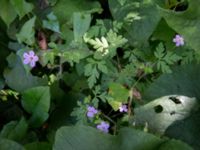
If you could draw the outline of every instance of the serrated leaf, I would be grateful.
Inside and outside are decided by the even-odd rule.
[[[17,39],[19,42],[20,43],[24,42],[25,43],[29,45],[33,45],[35,42],[35,30],[33,29],[35,24],[36,17],[34,15],[34,17],[27,21],[22,27],[19,33],[17,34],[16,35]]]
[[[97,64],[98,69],[102,72],[106,74],[108,73],[108,70],[106,65],[105,62],[101,62]]]
[[[84,68],[84,72],[85,76],[87,76],[91,75],[92,69],[92,64],[87,64]]]
[[[24,0],[10,0],[10,2],[13,6],[18,15],[19,15],[20,19],[21,19],[27,14],[33,10],[33,5],[32,4],[27,2]]]
[[[172,52],[168,52],[165,57],[164,59],[166,62],[166,63],[170,65],[175,63],[176,62],[181,59],[181,57],[177,55]]]
[[[154,54],[158,59],[162,59],[163,58],[165,54],[164,51],[165,51],[164,46],[161,42],[156,48],[156,52],[155,50]]]
[[[81,59],[83,59],[90,55],[90,52],[86,49],[78,48],[80,49],[76,49],[68,50],[64,52],[63,51],[62,58],[62,63],[65,62],[69,62],[71,64],[75,63],[79,63]]]
[[[126,40],[123,36],[119,35],[116,35],[118,34],[111,30],[107,33],[107,37],[106,38],[111,45],[112,46],[116,48],[121,46],[125,44],[127,42],[127,38]]]
[[[41,87],[37,87],[29,89],[28,89],[22,93],[22,105],[25,110],[32,115],[29,121],[29,124],[34,127],[38,127],[42,125],[47,119],[49,115],[48,116],[48,112],[50,107],[50,91],[49,87],[45,86],[39,86]]]

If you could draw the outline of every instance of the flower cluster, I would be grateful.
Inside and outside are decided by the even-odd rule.
[[[108,130],[110,126],[109,124],[103,121],[101,123],[97,125],[97,129],[98,129],[105,133],[108,133],[109,130]]]
[[[176,45],[177,47],[185,45],[184,44],[184,40],[182,36],[177,34],[173,40],[173,41]]]
[[[33,52],[35,51],[30,50],[32,51],[26,52],[23,54],[23,63],[27,65],[27,64],[31,65],[29,66],[33,68],[34,66],[35,68],[36,63],[39,59],[38,56]]]
[[[87,117],[91,118],[95,117],[93,116],[98,113],[98,110],[96,109],[92,106],[88,106],[87,109]]]

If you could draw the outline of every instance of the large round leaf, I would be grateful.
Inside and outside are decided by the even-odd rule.
[[[197,104],[197,100],[194,98],[190,98],[185,96],[175,95],[168,95],[170,96],[165,96],[157,99],[143,106],[139,107],[134,110],[134,124],[137,125],[141,125],[145,126],[145,123],[151,131],[162,134],[166,131],[166,129],[176,121],[185,119],[186,118],[193,112],[198,109]]]
[[[137,130],[129,128],[125,128],[121,129],[119,135],[115,136],[114,136],[107,134],[102,133],[93,128],[84,126],[77,126],[75,127],[63,127],[58,130],[56,134],[53,150],[67,150],[65,149],[72,150],[125,150],[134,150],[132,149],[139,150],[159,150],[165,147],[169,143],[173,149],[177,149],[192,150],[190,147],[183,143],[179,141],[174,141],[175,143],[177,142],[178,144],[173,144],[173,147],[169,140],[163,139],[161,139],[148,133],[147,133]]]
[[[148,101],[152,100],[159,97],[167,95],[176,94],[183,95],[191,97],[196,97],[197,101],[197,103],[196,107],[199,107],[200,92],[200,65],[196,65],[190,64],[191,65],[187,65],[179,67],[175,67],[172,74],[166,74],[162,75],[155,81],[150,86],[144,94],[144,99]],[[180,139],[188,143],[198,150],[200,145],[199,142],[198,138],[200,135],[200,127],[199,129],[200,123],[199,125],[200,119],[200,110],[197,111],[199,112],[191,113],[189,117],[175,122],[168,127],[165,132],[166,135],[175,138]]]

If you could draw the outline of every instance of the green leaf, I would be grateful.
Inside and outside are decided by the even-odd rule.
[[[12,23],[15,19],[17,17],[17,13],[15,12],[14,7],[10,4],[8,0],[1,0],[0,2],[0,6],[2,6],[0,10],[0,16],[5,23],[6,23],[7,27],[9,27],[10,23]]]
[[[118,111],[120,106],[122,105],[122,103],[117,101],[113,100],[113,98],[107,98],[109,104],[113,109],[114,111]]]
[[[91,88],[96,84],[97,80],[98,79],[100,75],[97,69],[97,65],[87,64],[85,67],[85,71],[84,72],[85,76],[89,77],[88,79],[88,83],[90,89]]]
[[[78,13],[74,13],[73,16],[73,25],[74,37],[75,41],[79,41],[81,42],[83,38],[83,35],[86,33],[90,26],[91,20],[91,16],[90,14]]]
[[[29,45],[33,45],[35,42],[35,32],[34,27],[36,18],[34,15],[34,17],[27,21],[22,27],[19,33],[17,34],[16,35],[18,42],[21,43],[23,42]]]
[[[25,110],[32,115],[29,121],[30,125],[34,127],[37,127],[43,124],[47,119],[49,115],[48,114],[49,109],[50,105],[50,91],[49,87],[45,86],[39,86],[41,87],[37,87],[29,89],[28,89],[22,93],[22,105]]]
[[[178,95],[184,95],[190,97],[196,97],[198,104],[195,106],[199,107],[199,103],[200,95],[199,91],[200,89],[200,75],[199,77],[200,71],[200,65],[190,64],[191,65],[187,65],[176,67],[174,68],[172,74],[164,74],[162,75],[150,85],[143,95],[143,98],[148,101],[155,99],[162,96],[175,94]],[[200,122],[199,117],[200,119],[200,110],[198,110],[198,112],[191,113],[191,115],[187,118],[186,119],[174,122],[171,126],[169,126],[165,134],[167,136],[185,141],[197,150],[199,149],[200,145],[198,138],[200,135],[200,129],[199,131]]]
[[[10,54],[7,59],[9,64],[9,67],[5,69],[4,74],[5,81],[8,86],[13,89],[19,92],[21,92],[29,88],[42,85],[47,85],[47,79],[45,78],[41,78],[34,76],[29,73],[26,72],[19,57],[18,57],[14,54]]]
[[[15,11],[16,11],[20,18],[21,19],[27,14],[33,10],[33,5],[32,4],[27,2],[24,0],[10,0],[10,2],[13,6]]]
[[[154,40],[159,40],[164,41],[165,45],[167,50],[170,50],[174,48],[174,43],[172,39],[172,38],[176,33],[173,29],[169,27],[169,26],[163,18],[162,18],[154,32],[151,39]]]
[[[49,20],[43,20],[43,27],[51,30],[55,32],[60,33],[60,30],[59,23],[56,16],[52,13],[54,12],[51,12],[51,13],[47,15],[47,19]]]
[[[52,150],[51,145],[49,143],[45,142],[32,142],[34,143],[29,143],[25,145],[25,149],[28,150]]]
[[[180,95],[184,95],[190,97],[195,97],[198,99],[200,99],[200,92],[199,94],[200,87],[200,83],[199,85],[200,79],[200,75],[199,77],[200,71],[200,65],[188,64],[190,65],[186,65],[174,67],[173,72],[172,74],[165,74],[161,75],[158,79],[153,82],[145,92],[144,95],[144,99],[148,101],[160,97],[167,95],[177,94]]]
[[[18,141],[18,142],[23,139],[28,129],[28,125],[25,119],[23,117],[19,122],[15,121],[12,121],[5,125],[4,126],[2,130],[1,129],[0,137],[3,138],[9,139],[11,140]]]
[[[81,59],[86,58],[89,54],[90,56],[90,53],[87,49],[83,48],[76,48],[78,49],[74,49],[68,50],[64,52],[63,53],[62,58],[62,62],[66,62],[66,61],[70,63],[72,65],[74,63],[79,63]]]
[[[194,150],[186,144],[180,141],[176,140],[172,140],[174,139],[171,140],[166,142],[167,143],[162,144],[162,147],[158,150]]]
[[[109,88],[109,94],[113,99],[113,100],[118,102],[127,103],[129,95],[129,90],[125,88],[125,87],[118,83],[110,83]]]
[[[128,37],[130,44],[141,46],[143,45],[141,44],[146,44],[148,39],[155,29],[161,18],[159,14],[159,12],[156,6],[153,1],[154,0],[142,0],[138,2],[137,1],[127,0],[122,2],[115,0],[109,0],[109,6],[113,17],[118,21],[125,21],[126,25],[124,27],[127,32]]]
[[[170,10],[166,10],[160,7],[160,9],[159,9],[162,16],[166,21],[168,25],[178,33],[181,34],[186,42],[186,44],[195,49],[195,50],[199,50],[200,44],[199,45],[200,31],[200,27],[199,29],[200,23],[200,19],[199,21],[200,16],[200,12],[198,8],[198,4],[200,3],[200,0],[194,0],[196,1],[190,0],[188,6],[187,10],[186,10],[182,12],[177,12]],[[170,38],[173,39],[173,37]]]
[[[71,24],[72,24],[72,17],[74,12],[81,12],[89,10],[87,11],[90,12],[99,12],[101,11],[99,3],[95,1],[85,0],[84,1],[80,0],[73,1],[69,0],[60,0],[54,5],[53,10],[53,11],[58,18],[59,22],[60,20],[61,25],[67,22]],[[63,10],[66,10],[64,14],[63,11]]]
[[[143,125],[147,124],[149,129],[150,130],[157,133],[163,134],[169,126],[173,124],[174,122],[178,120],[182,120],[188,117],[191,113],[193,111],[197,110],[197,100],[194,98],[190,98],[185,96],[175,95],[168,95],[170,96],[166,96],[162,97],[150,102],[143,106],[134,109],[134,124],[139,125]]]
[[[156,47],[156,51],[154,53],[155,56],[158,60],[157,65],[157,69],[162,71],[164,73],[170,73],[172,72],[170,68],[170,65],[172,65],[177,62],[177,61],[181,59],[181,57],[170,51],[165,51],[164,45],[161,43]]]
[[[155,50],[154,54],[158,59],[162,59],[163,58],[165,54],[164,51],[165,51],[164,46],[162,43],[158,43],[160,44],[156,47],[156,52]]]
[[[159,150],[163,148],[161,147],[166,147],[167,143],[164,143],[169,140],[167,140],[161,139],[153,135],[131,128],[124,128],[119,131],[119,135],[112,136],[112,135],[102,133],[93,128],[84,126],[77,126],[73,127],[63,127],[59,129],[56,133],[55,142],[53,148],[53,150],[66,150],[66,146],[68,150],[80,149],[83,150],[94,150],[98,148],[98,150],[134,150],[132,149],[139,150]],[[192,150],[189,146],[179,141],[174,141],[174,142],[179,144],[179,147],[184,148],[190,150]],[[86,138],[86,137],[90,137],[91,138]],[[171,145],[170,141],[169,144]]]
[[[100,71],[106,74],[108,73],[108,69],[106,65],[106,62],[104,61],[102,61],[98,63],[97,66]]]
[[[108,34],[107,32],[107,37],[106,38],[110,44],[110,46],[115,47],[113,48],[117,48],[124,45],[127,41],[127,39],[123,38],[124,37],[120,35],[116,35],[118,34],[112,30],[109,30]]]
[[[55,55],[56,57],[56,52],[52,50],[47,50],[49,51],[44,51],[40,52],[40,64],[41,62],[42,66],[46,66],[48,63],[53,64],[54,63]]]
[[[22,145],[19,144],[11,140],[5,139],[1,139],[0,137],[0,149],[3,150],[25,150]]]

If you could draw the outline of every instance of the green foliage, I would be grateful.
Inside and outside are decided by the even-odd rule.
[[[170,51],[169,52],[165,52],[165,51],[164,47],[162,43],[160,43],[156,49],[156,51],[154,53],[155,56],[158,60],[157,65],[157,69],[162,71],[164,73],[170,73],[172,72],[169,66],[169,65],[173,65],[175,63],[179,60],[181,59],[181,57]]]
[[[74,1],[68,0],[1,0],[0,21],[0,110],[0,149],[4,150],[15,149],[25,149],[29,150],[52,149],[58,150],[67,149],[128,149],[144,150],[167,149],[191,149],[198,150],[200,146],[199,137],[200,116],[199,101],[200,96],[199,91],[199,68],[200,54],[198,50],[199,46],[199,13],[198,6],[199,0],[194,1],[190,0],[167,0],[163,1],[143,0],[104,0],[78,0]]]
[[[114,136],[108,135],[101,133],[94,129],[90,127],[80,126],[78,126],[74,127],[63,127],[58,130],[56,134],[56,137],[53,149],[56,150],[62,150],[66,149],[67,146],[69,150],[74,149],[80,149],[84,150],[91,149],[96,149],[99,144],[98,149],[101,150],[105,150],[114,149],[118,150],[123,149],[130,150],[134,149],[141,150],[146,149],[150,150],[161,149],[165,149],[167,144],[169,144],[172,149],[186,149],[190,150],[191,148],[187,145],[179,141],[174,141],[176,140],[170,141],[162,139],[161,139],[148,133],[143,132],[138,130],[125,128],[121,129],[121,130],[118,136]],[[134,142],[129,142],[131,141],[136,141]],[[91,138],[86,138],[86,137],[90,137]]]
[[[19,150],[25,150],[22,145],[19,144],[11,140],[5,139],[0,139],[0,149],[3,150],[14,150],[12,149]]]
[[[170,96],[165,96],[157,99],[143,106],[136,108],[134,112],[135,114],[134,119],[134,123],[132,124],[138,125],[142,125],[144,126],[146,122],[148,126],[148,129],[158,133],[163,134],[169,126],[173,124],[174,122],[178,120],[182,120],[188,117],[191,113],[193,111],[197,110],[197,101],[195,98],[191,98],[183,96],[173,95],[168,95]]]
[[[86,31],[89,29],[91,21],[91,15],[89,14],[78,13],[74,13],[73,16],[73,22],[74,36],[74,40],[76,41],[80,41],[81,43],[82,39],[82,38]]]
[[[160,20],[160,15],[156,6],[152,0],[147,1],[145,0],[139,1],[135,1],[127,0],[122,2],[114,0],[110,0],[109,3],[112,14],[115,19],[120,21],[124,21],[126,24],[124,27],[127,32],[127,36],[130,44],[134,45],[138,45],[142,46],[142,44],[146,44],[149,37],[152,34]]]
[[[33,29],[34,27],[35,22],[36,18],[35,15],[34,17],[27,21],[23,26],[18,34],[16,34],[17,39],[19,42],[20,43],[24,42],[29,45],[33,45],[35,42],[34,33],[35,35],[35,30]]]
[[[197,8],[198,4],[200,1],[196,0],[198,1],[189,1],[188,7],[185,11],[181,13],[170,10],[166,10],[160,7],[159,10],[162,17],[164,17],[164,18],[169,26],[173,28],[176,32],[180,33],[184,38],[186,42],[189,46],[197,51],[199,50],[199,43],[198,41],[200,33],[199,24],[200,23],[198,18],[199,18],[200,11]]]
[[[26,111],[30,114],[32,114],[31,118],[29,120],[29,124],[34,127],[37,127],[42,125],[48,118],[48,113],[50,106],[50,94],[49,87],[36,87],[34,88],[28,89],[23,92],[22,95],[22,105]]]
[[[26,72],[24,68],[21,63],[21,61],[16,55],[12,54],[8,57],[8,59],[9,67],[4,71],[4,75],[6,83],[13,89],[20,92],[24,91],[25,89],[41,85],[47,85],[47,79],[44,78],[44,79],[34,76],[31,74]],[[22,83],[24,84],[21,84]],[[20,85],[22,86],[19,86]]]
[[[64,0],[59,0],[55,5],[53,8],[53,10],[55,14],[58,18],[61,24],[63,24],[67,22],[71,22],[71,19],[74,12],[80,12],[84,11],[93,12],[101,12],[101,9],[98,2],[94,1],[88,1],[90,0],[82,1],[80,0],[76,1],[66,0],[68,1]],[[64,14],[63,11],[63,10],[66,10]]]
[[[23,117],[19,122],[15,121],[12,121],[5,125],[0,134],[0,137],[3,138],[4,138],[16,141],[21,141],[25,136],[28,129],[28,125],[25,119]]]
[[[10,2],[13,6],[15,10],[20,18],[21,19],[27,14],[33,10],[33,4],[29,3],[24,0],[11,0]]]
[[[110,96],[108,100],[108,101],[115,111],[117,111],[122,103],[127,103],[129,95],[129,91],[123,86],[121,84],[115,83],[110,83],[109,88],[108,96]]]
[[[7,26],[11,25],[9,24],[14,21],[14,20],[17,16],[17,14],[14,9],[12,5],[10,5],[9,1],[5,0],[2,0],[0,3],[1,6],[3,6],[1,10],[0,11],[0,15],[2,19],[6,24]]]
[[[51,13],[47,15],[47,19],[49,20],[44,20],[43,23],[43,27],[51,30],[55,32],[61,33],[60,32],[60,30],[59,23],[56,16],[52,13]]]

